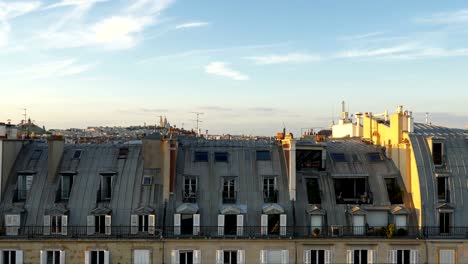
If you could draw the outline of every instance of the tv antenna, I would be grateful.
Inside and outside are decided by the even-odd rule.
[[[196,123],[196,130],[198,134],[199,128],[199,123],[203,122],[200,119],[200,115],[202,115],[205,113],[201,112],[190,112],[196,115],[196,120],[194,120]]]

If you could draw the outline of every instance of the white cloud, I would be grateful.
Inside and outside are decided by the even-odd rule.
[[[249,80],[249,76],[246,75],[239,72],[228,67],[226,63],[217,61],[213,62],[212,62],[205,66],[205,72],[209,74],[220,76],[228,78],[235,80]]]
[[[378,32],[372,32],[361,34],[352,35],[340,37],[339,39],[342,40],[352,41],[357,40],[361,40],[369,38],[371,38],[382,35],[384,33],[380,31],[376,31]]]
[[[7,3],[7,2],[0,1],[0,48],[3,48],[7,46],[9,41],[9,35],[11,31],[11,26],[9,20],[19,17],[38,9],[40,7],[41,3],[37,1],[21,2],[11,2]]]
[[[168,8],[171,4],[172,5],[175,0],[135,0],[133,4],[129,7],[127,11],[134,14],[136,13],[143,14],[157,14]]]
[[[399,54],[411,51],[414,51],[418,49],[417,45],[409,43],[410,44],[405,44],[389,47],[384,48],[368,49],[355,49],[342,52],[340,52],[333,57],[337,58],[353,58],[370,57],[385,56],[395,54]]]
[[[264,65],[278,64],[293,63],[303,63],[316,61],[320,61],[321,57],[318,55],[309,54],[303,53],[290,53],[281,55],[276,55],[256,56],[246,57],[246,59],[253,61],[255,64]]]
[[[207,22],[189,22],[191,23],[186,23],[178,25],[174,28],[178,29],[193,28],[198,27],[202,27],[207,26],[210,24]]]
[[[63,59],[35,65],[30,66],[26,68],[9,72],[4,72],[3,75],[9,75],[20,76],[26,79],[39,79],[57,77],[61,77],[75,75],[83,73],[91,69],[96,64],[81,64],[77,63],[75,59]]]
[[[44,9],[49,9],[63,7],[72,6],[85,8],[83,7],[90,7],[99,2],[105,2],[110,0],[63,0],[59,2],[45,7]]]
[[[418,18],[417,17],[416,22],[433,24],[453,24],[468,23],[468,9],[462,9],[457,11],[451,12],[445,12],[437,13],[427,17]]]

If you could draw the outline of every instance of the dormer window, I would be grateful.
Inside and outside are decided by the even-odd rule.
[[[80,159],[82,154],[82,150],[75,150],[73,154],[73,155],[72,159]]]
[[[71,173],[61,174],[61,199],[64,200],[68,200],[71,192],[74,179],[74,174]]]
[[[126,159],[128,155],[129,151],[128,147],[121,147],[119,150],[118,160],[119,159]]]
[[[377,152],[372,152],[374,153],[369,153],[367,154],[370,161],[374,161],[372,162],[379,161],[383,161],[384,159],[381,153]]]
[[[138,214],[134,214],[132,215],[131,216],[131,233],[134,234],[141,233],[145,233],[154,234],[155,230],[155,215],[153,214],[142,214],[136,215]]]
[[[346,158],[344,153],[330,153],[331,157],[332,157],[333,161],[338,162],[346,162]]]
[[[40,157],[42,153],[42,150],[34,150],[34,151],[31,156],[31,160],[39,160]]]
[[[228,162],[228,153],[226,152],[215,152],[215,162]]]
[[[432,156],[434,164],[434,165],[439,166],[443,165],[443,143],[441,142],[432,142]]]
[[[263,181],[263,185],[264,201],[266,203],[277,203],[278,201],[277,179],[277,178],[278,177],[265,177]]]
[[[26,200],[28,194],[31,188],[33,181],[34,175],[31,173],[20,174],[18,175],[17,188],[15,195],[15,200],[19,201],[23,201]]]
[[[101,176],[100,192],[100,196],[101,200],[110,200],[112,197],[113,187],[112,189],[115,173],[102,173]]]
[[[259,161],[267,161],[271,160],[271,155],[270,151],[266,150],[259,150],[257,151],[256,152],[256,160]]]
[[[195,152],[194,161],[197,162],[207,162],[208,160],[208,152],[204,151],[197,151]]]

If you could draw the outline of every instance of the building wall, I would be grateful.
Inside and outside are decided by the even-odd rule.
[[[0,166],[1,172],[0,171],[1,187],[1,193],[3,194],[7,185],[9,175],[22,148],[25,141],[17,140],[4,140],[2,145],[1,160],[2,166]]]

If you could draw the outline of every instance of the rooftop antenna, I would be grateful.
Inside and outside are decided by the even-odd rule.
[[[190,112],[196,115],[196,120],[194,120],[196,123],[196,130],[198,134],[199,128],[199,123],[201,123],[202,122],[199,117],[205,113],[202,112]]]
[[[429,124],[429,112],[426,112],[425,114],[426,120],[426,124]]]

